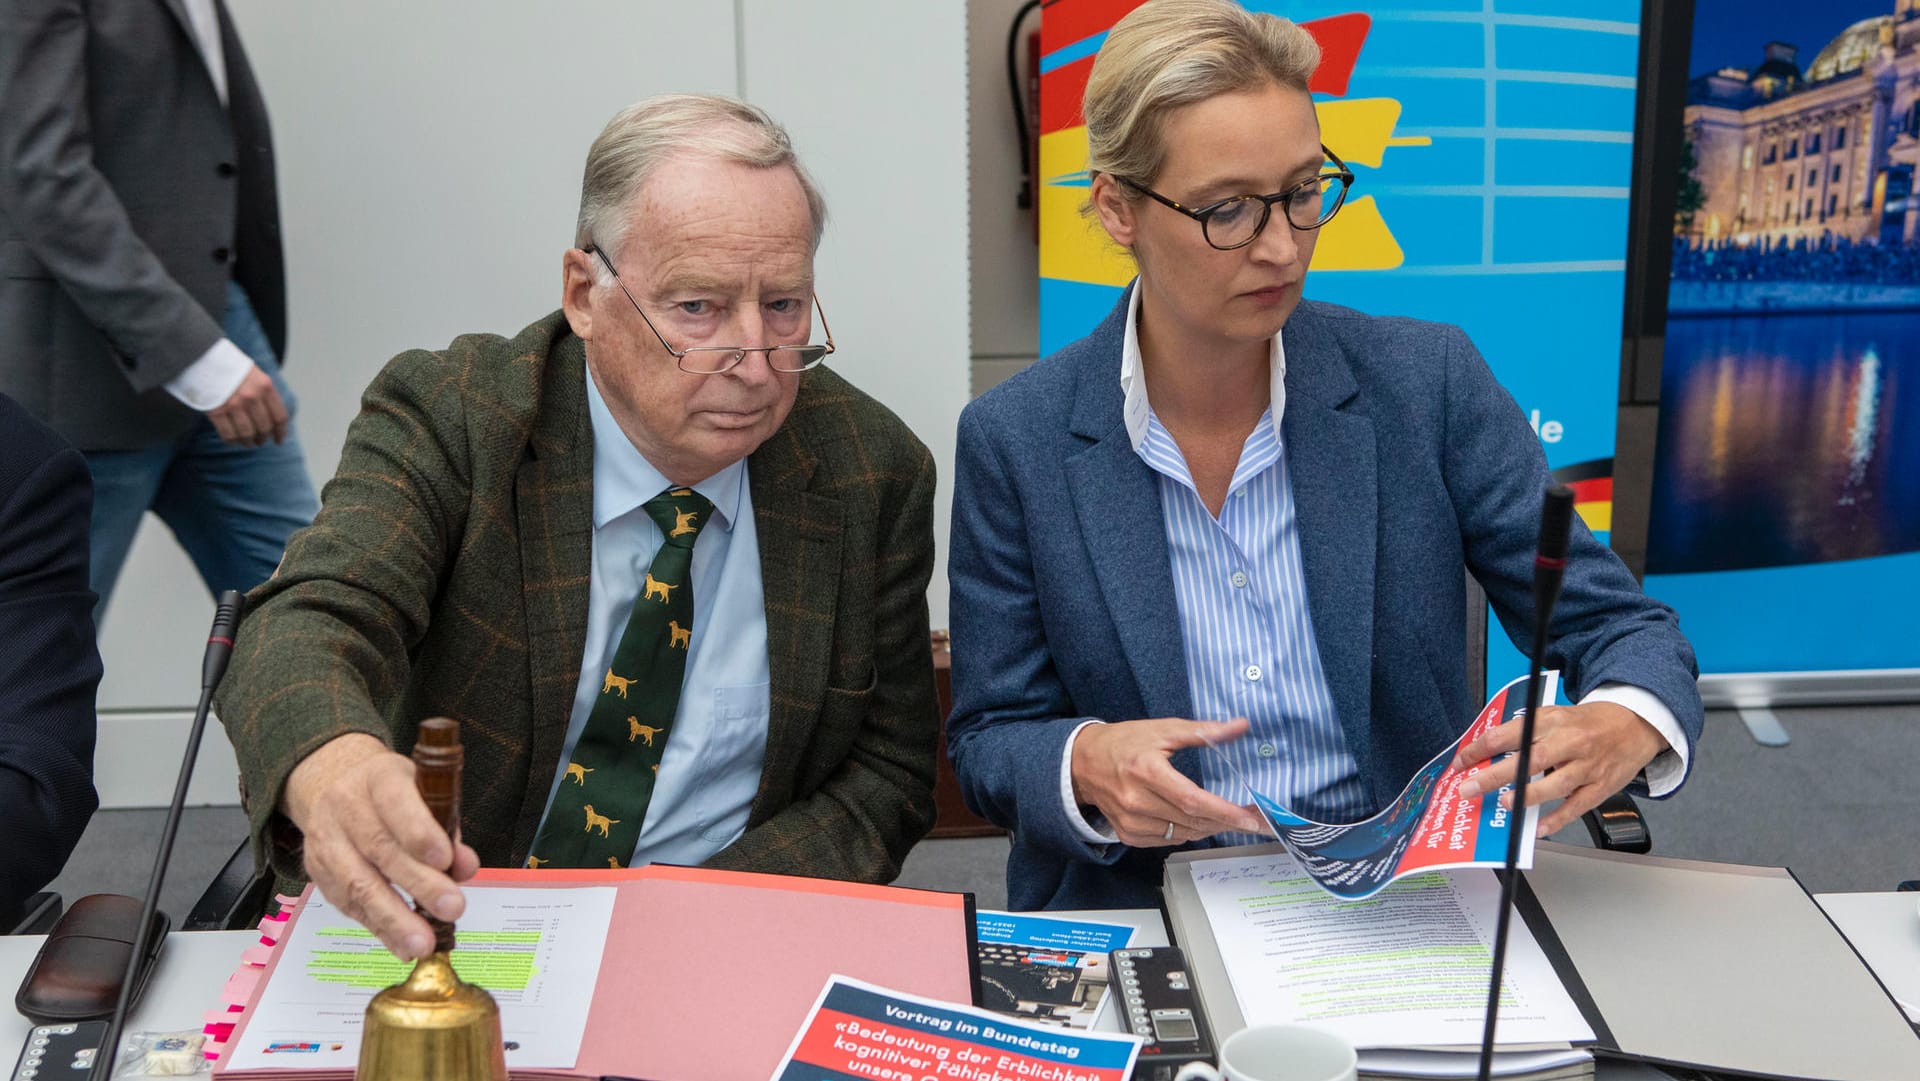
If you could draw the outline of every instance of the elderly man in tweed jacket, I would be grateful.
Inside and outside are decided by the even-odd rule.
[[[254,594],[218,704],[239,759],[257,861],[289,880],[307,876],[403,957],[431,949],[427,925],[403,906],[396,885],[446,919],[463,910],[458,883],[484,865],[626,866],[651,860],[885,882],[931,824],[937,721],[924,595],[931,571],[934,470],[927,450],[891,412],[816,363],[832,344],[813,292],[812,261],[825,209],[781,129],[757,109],[727,99],[679,94],[640,102],[615,118],[589,152],[576,246],[564,255],[563,308],[507,339],[479,334],[395,358],[369,388],[314,526],[295,535],[280,571]],[[459,842],[438,831],[414,792],[408,751],[423,717],[458,718],[467,754]]]

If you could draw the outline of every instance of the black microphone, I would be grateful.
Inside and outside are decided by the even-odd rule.
[[[1526,790],[1531,770],[1530,754],[1542,692],[1542,674],[1553,608],[1558,598],[1564,576],[1575,498],[1571,488],[1556,483],[1545,490],[1533,580],[1534,609],[1526,708],[1521,720],[1521,735],[1515,757],[1516,767],[1508,843],[1505,857],[1488,996],[1478,1071],[1478,1081],[1490,1081],[1500,996],[1519,857],[1525,826]]]
[[[1557,599],[1563,579],[1575,501],[1574,491],[1564,485],[1556,484],[1549,487],[1544,495],[1533,586],[1535,610],[1549,616]],[[1534,627],[1534,665],[1530,674],[1538,676],[1540,654],[1546,640],[1544,615]]]
[[[244,594],[230,590],[222,593],[219,598],[203,661],[202,678],[203,694],[217,688],[224,674],[232,652],[234,636],[245,608]]]
[[[119,997],[88,1080],[103,1081],[111,1077],[121,1035],[137,991],[144,985],[149,962],[157,955],[160,940],[169,930],[165,916],[159,916],[155,927],[157,906],[209,712],[212,694],[224,675],[232,651],[234,635],[246,608],[244,594],[230,590],[220,593],[203,661],[203,685],[153,868],[135,929],[128,939],[134,945],[120,986]]]

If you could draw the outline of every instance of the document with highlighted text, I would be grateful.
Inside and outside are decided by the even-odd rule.
[[[1359,1048],[1474,1047],[1481,1039],[1499,895],[1498,883],[1490,871],[1476,869],[1422,873],[1402,879],[1366,901],[1330,897],[1286,853],[1273,853],[1195,861],[1188,865],[1246,1023],[1308,1023],[1338,1033]],[[1497,1035],[1499,1045],[1566,1045],[1591,1042],[1593,1033],[1523,920],[1511,923]]]
[[[509,1068],[573,1067],[580,1050],[616,896],[612,886],[572,889],[470,889],[450,961],[462,978],[488,990],[499,1005]],[[222,1073],[296,1068],[302,1071],[352,1070],[358,1060],[363,1014],[375,993],[406,978],[413,966],[396,958],[370,933],[311,887],[268,985],[235,1040]]]

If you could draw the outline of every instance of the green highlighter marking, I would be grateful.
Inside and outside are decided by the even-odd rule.
[[[455,948],[449,959],[460,978],[491,991],[524,991],[537,971],[534,950],[525,947],[537,946],[542,937],[539,931],[457,932],[456,941],[460,947],[482,946],[491,948]],[[357,928],[332,928],[319,931],[316,937],[346,940],[340,949],[316,949],[305,967],[309,976],[318,982],[374,990],[400,983],[412,971],[412,963],[398,960],[366,930]]]

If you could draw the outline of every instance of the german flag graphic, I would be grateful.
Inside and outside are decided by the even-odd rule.
[[[1571,488],[1575,495],[1575,508],[1590,531],[1597,533],[1610,532],[1613,507],[1613,458],[1604,458],[1575,463],[1552,471],[1552,479]]]

